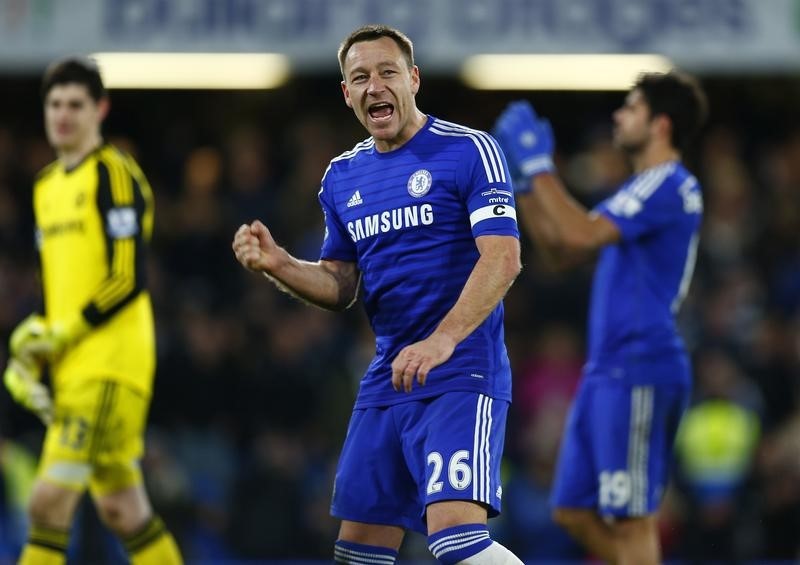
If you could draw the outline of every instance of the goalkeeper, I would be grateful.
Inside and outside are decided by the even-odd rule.
[[[58,159],[39,174],[32,193],[42,274],[45,315],[31,314],[16,327],[10,339],[11,356],[3,380],[13,399],[39,416],[48,427],[31,500],[29,536],[19,561],[23,565],[64,565],[70,529],[79,499],[88,489],[102,521],[121,539],[133,565],[167,565],[183,563],[175,542],[149,504],[139,465],[155,367],[154,323],[149,295],[145,287],[145,254],[153,224],[153,198],[147,181],[132,158],[101,139],[101,124],[110,106],[98,68],[91,60],[74,58],[56,62],[45,73],[42,86],[45,128]],[[39,379],[44,366],[49,364],[53,396]]]

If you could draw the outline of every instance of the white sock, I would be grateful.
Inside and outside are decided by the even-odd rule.
[[[494,541],[490,546],[460,562],[458,565],[525,565],[522,561],[510,551],[502,545]]]

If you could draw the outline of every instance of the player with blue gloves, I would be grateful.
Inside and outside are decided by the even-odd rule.
[[[494,133],[506,156],[526,230],[547,258],[563,265],[599,254],[593,283],[588,332],[589,349],[583,377],[569,417],[561,448],[552,499],[555,519],[595,555],[612,563],[648,565],[661,562],[656,515],[667,480],[675,433],[690,396],[691,374],[688,356],[674,318],[687,291],[694,267],[703,202],[698,181],[680,164],[682,151],[705,117],[706,99],[696,82],[683,74],[643,74],[627,95],[624,105],[614,113],[614,143],[629,156],[635,173],[612,195],[589,212],[570,196],[555,173],[552,156],[555,143],[549,122],[539,117],[528,102],[514,102],[499,116]]]

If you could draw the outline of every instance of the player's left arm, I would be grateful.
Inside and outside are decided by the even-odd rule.
[[[521,270],[519,238],[503,235],[483,235],[475,239],[480,255],[458,299],[430,336],[423,340],[403,348],[392,364],[392,383],[395,390],[410,391],[415,379],[420,385],[424,385],[430,370],[448,360],[458,344],[476,329],[495,308],[505,295]]]
[[[98,166],[99,183],[97,205],[102,219],[108,254],[108,273],[80,313],[90,326],[97,326],[106,322],[131,302],[144,290],[146,281],[146,248],[151,236],[153,225],[153,202],[151,190],[145,178],[131,158],[127,158],[125,167],[121,162],[101,160]]]
[[[476,329],[494,309],[502,299],[521,270],[519,239],[513,236],[497,235],[483,235],[475,239],[480,255],[457,301],[430,336],[423,340],[403,348],[392,363],[392,383],[395,390],[409,392],[415,379],[420,385],[424,385],[430,370],[448,360],[458,344]]]
[[[395,390],[410,391],[415,380],[421,385],[425,384],[429,372],[449,359],[458,344],[474,331],[498,305],[521,270],[520,247],[511,177],[502,151],[494,138],[484,132],[472,129],[469,143],[464,143],[456,173],[456,184],[469,216],[469,223],[479,256],[455,303],[427,338],[403,348],[392,363],[392,383]]]

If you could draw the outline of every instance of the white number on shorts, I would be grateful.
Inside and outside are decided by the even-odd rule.
[[[443,459],[440,453],[436,452],[431,452],[428,456],[427,461],[429,465],[433,464],[434,467],[427,486],[427,494],[433,494],[441,491],[443,487],[443,482],[438,481],[443,467]]]
[[[631,479],[629,473],[625,471],[615,471],[617,472],[602,471],[599,476],[600,488],[600,506],[609,506],[617,508],[624,507],[630,501],[631,493]]]
[[[460,450],[452,455],[449,465],[449,481],[453,488],[457,490],[464,490],[470,485],[472,478],[472,474],[470,466],[463,461],[469,458],[470,453],[466,450]]]
[[[472,479],[472,472],[470,466],[466,462],[469,458],[470,452],[466,450],[460,450],[453,454],[448,465],[448,479],[452,487],[457,490],[464,490],[470,486]],[[427,487],[427,493],[432,494],[440,492],[443,487],[443,482],[439,480],[443,467],[443,458],[441,454],[437,452],[432,452],[428,454],[427,463],[434,466]]]

